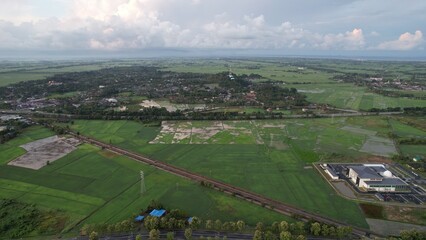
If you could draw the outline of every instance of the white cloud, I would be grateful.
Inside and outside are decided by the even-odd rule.
[[[417,30],[414,34],[412,34],[408,32],[405,33],[400,35],[400,36],[397,40],[384,42],[380,44],[379,43],[378,49],[385,50],[409,50],[414,49],[420,46],[424,43],[423,35],[421,31]]]
[[[337,34],[327,34],[319,38],[322,38],[318,44],[314,44],[318,47],[322,49],[336,49],[353,50],[362,49],[365,45],[365,41],[362,29],[361,29],[356,28],[351,31],[347,31],[346,33],[342,34],[343,33]]]
[[[346,32],[326,31],[317,26],[307,29],[305,25],[292,23],[288,21],[276,21],[272,23],[266,12],[262,14],[236,15],[234,8],[225,8],[211,15],[206,15],[201,21],[194,21],[189,24],[179,23],[169,15],[165,15],[165,9],[178,8],[182,9],[191,8],[193,12],[197,9],[203,9],[214,1],[186,0],[72,0],[48,0],[59,1],[70,6],[68,14],[60,17],[44,18],[35,18],[29,22],[15,21],[11,18],[0,16],[0,49],[65,49],[70,50],[79,49],[116,50],[170,47],[174,48],[277,49],[338,50],[367,50],[372,48],[360,27]],[[398,40],[381,43],[379,49],[412,49],[421,45],[423,41],[422,32],[418,30],[415,34],[405,33]],[[25,8],[23,16],[31,13],[31,1],[23,0]],[[383,36],[371,31],[367,36],[378,41],[383,41]],[[16,0],[5,0],[11,6],[19,6]],[[231,6],[237,4],[232,1]]]

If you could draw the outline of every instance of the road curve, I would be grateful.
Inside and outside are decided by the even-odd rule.
[[[104,143],[95,139],[85,136],[80,135],[70,131],[69,134],[83,141],[109,150],[116,153],[121,154],[138,161],[148,164],[157,168],[185,178],[201,183],[207,184],[215,189],[255,204],[260,205],[282,214],[290,216],[297,216],[306,221],[311,220],[337,226],[350,226],[353,230],[353,234],[360,236],[375,236],[382,237],[381,235],[372,231],[354,226],[326,217],[316,214],[308,212],[304,210],[276,200],[271,199],[256,193],[254,193],[244,189],[224,183],[220,181],[206,177],[172,165],[145,157],[141,155],[118,147],[113,145]]]

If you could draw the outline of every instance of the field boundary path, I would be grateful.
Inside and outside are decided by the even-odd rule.
[[[148,164],[161,170],[166,171],[175,175],[189,179],[203,184],[212,188],[228,194],[272,210],[281,214],[293,217],[297,216],[298,217],[305,221],[313,220],[331,225],[340,226],[350,226],[353,230],[353,234],[360,236],[376,236],[381,237],[383,236],[372,231],[354,226],[326,217],[316,214],[308,212],[304,210],[276,200],[271,199],[256,193],[251,192],[247,190],[224,183],[220,181],[203,176],[175,166],[159,161],[148,158],[141,155],[119,147],[99,141],[90,137],[80,135],[70,131],[69,134],[83,141],[111,151],[120,154],[124,155],[132,159]]]

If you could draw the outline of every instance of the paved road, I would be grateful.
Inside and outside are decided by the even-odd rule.
[[[202,237],[206,237],[204,238],[210,237],[212,238],[219,237],[221,240],[225,235],[227,239],[238,239],[245,240],[245,239],[249,240],[253,239],[253,234],[243,233],[234,233],[226,232],[208,231],[198,230],[193,232],[192,237],[196,239]],[[127,240],[129,239],[133,240],[139,234],[142,236],[142,239],[149,239],[149,233],[145,232],[140,233],[132,233],[114,234],[106,236],[102,236],[100,239],[106,240],[119,239]],[[185,239],[184,234],[184,230],[174,230],[174,239]],[[167,233],[168,231],[163,231],[159,234],[162,239],[166,239]],[[88,236],[73,238],[73,239],[78,240],[84,240],[88,239]]]
[[[213,239],[218,236],[220,240],[221,239],[226,236],[226,239],[245,240],[253,240],[253,234],[245,233],[226,232],[222,232],[202,230],[195,230],[192,235],[193,239],[198,239],[201,237],[205,238],[210,237]],[[136,235],[140,234],[143,239],[149,239],[149,235],[147,232],[143,232],[139,233],[135,232],[136,233],[130,233],[116,234],[105,236],[101,236],[100,239],[105,240],[131,240],[135,239]],[[184,230],[174,230],[174,240],[182,240],[186,239],[184,236]],[[318,237],[308,236],[307,239],[310,240],[315,240],[336,239],[332,238]],[[79,236],[81,237],[71,238],[74,240],[86,240],[89,238],[86,236]],[[160,234],[161,239],[166,239],[167,233],[168,231],[162,231]]]
[[[214,179],[209,178],[189,171],[163,162],[154,160],[133,152],[108,144],[102,142],[95,139],[69,132],[71,135],[91,144],[93,144],[109,150],[116,153],[125,155],[135,160],[148,164],[157,168],[171,173],[200,183],[203,182],[208,184],[213,188],[223,192],[258,205],[260,205],[282,214],[290,216],[298,216],[303,220],[307,221],[312,220],[336,226],[348,226],[348,224],[316,214],[308,212],[302,209],[274,200],[238,187],[233,186]],[[368,230],[353,226],[351,226],[355,235],[360,236],[372,235],[381,236]]]

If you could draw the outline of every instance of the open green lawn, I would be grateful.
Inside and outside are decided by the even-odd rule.
[[[120,146],[181,167],[263,194],[269,197],[289,203],[302,208],[360,226],[367,227],[364,217],[356,204],[337,196],[331,188],[314,169],[310,168],[310,163],[319,160],[319,154],[315,149],[318,140],[312,128],[316,126],[323,136],[324,140],[321,144],[325,152],[335,152],[334,146],[339,146],[342,153],[350,151],[352,155],[360,152],[348,149],[356,140],[360,146],[365,138],[362,134],[347,135],[347,131],[338,129],[339,125],[331,129],[326,128],[332,124],[329,119],[320,119],[311,124],[309,120],[285,121],[246,121],[226,122],[222,123],[237,129],[244,133],[248,128],[253,131],[247,135],[255,139],[247,142],[247,138],[237,139],[223,131],[210,138],[223,140],[213,144],[190,144],[186,142],[179,144],[167,144],[148,144],[161,130],[157,127],[146,127],[135,122],[127,121],[89,121],[77,120],[71,127],[79,132]],[[192,127],[208,129],[212,125],[219,125],[212,122],[192,121]],[[335,132],[339,132],[342,136],[349,135],[344,142],[337,145],[333,142]],[[183,129],[191,126],[182,121],[179,127]],[[256,138],[264,142],[256,144]],[[208,143],[212,140],[204,140]]]
[[[291,220],[274,212],[207,188],[187,180],[159,170],[87,144],[79,145],[77,150],[47,166],[39,170],[33,170],[5,165],[6,163],[16,157],[14,154],[1,154],[0,173],[0,198],[12,198],[24,202],[36,204],[42,208],[59,210],[69,216],[64,232],[74,228],[73,232],[86,223],[113,223],[130,218],[146,207],[153,200],[158,200],[168,208],[179,208],[192,215],[199,216],[204,219],[219,219],[226,221],[242,219],[252,226],[259,221],[267,223],[282,219]],[[54,134],[48,130],[40,127],[34,127],[26,130],[22,135],[2,146],[1,153],[8,149],[18,148],[20,144]],[[140,195],[140,170],[144,171],[147,191]],[[155,131],[148,128],[140,132],[139,138],[143,139],[143,133],[151,133],[151,137]],[[132,130],[127,129],[122,136],[131,134]],[[78,227],[73,228],[77,223]],[[129,121],[129,126],[133,125]],[[115,130],[119,132],[119,128]]]

